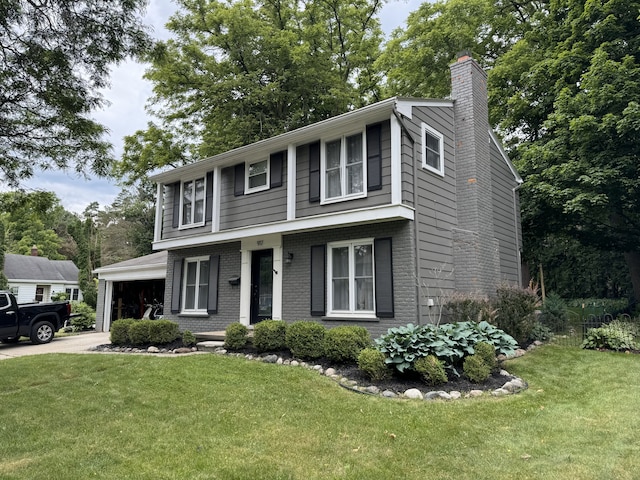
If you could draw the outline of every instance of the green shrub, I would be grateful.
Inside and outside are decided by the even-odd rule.
[[[321,357],[324,352],[324,340],[326,329],[323,325],[312,321],[299,321],[291,324],[287,327],[286,334],[286,344],[294,356],[303,359],[316,359]]]
[[[184,346],[189,347],[194,346],[196,343],[196,338],[194,334],[190,331],[186,330],[182,332],[182,342]]]
[[[428,356],[417,359],[414,364],[414,368],[421,376],[424,382],[428,385],[439,385],[447,382],[448,380],[444,365],[438,358],[433,355],[428,355]]]
[[[612,322],[612,324],[607,325],[597,328],[588,329],[586,337],[582,344],[582,348],[589,349],[605,349],[619,351],[640,349],[639,343],[635,341],[634,333],[635,325],[627,324],[623,322]]]
[[[487,365],[482,357],[478,355],[470,355],[464,359],[463,366],[463,372],[473,383],[482,383],[488,379],[491,371],[491,366]]]
[[[248,339],[248,328],[244,325],[238,322],[229,324],[225,331],[225,340],[224,345],[228,348],[234,350],[240,349],[246,346]]]
[[[71,301],[72,313],[80,315],[71,317],[71,324],[74,328],[74,330],[85,330],[93,328],[95,326],[96,318],[96,312],[91,306],[83,302],[79,302]]]
[[[180,338],[179,325],[175,322],[168,320],[148,320],[149,324],[149,343],[156,345],[163,345],[171,343]]]
[[[115,321],[111,324],[110,331],[110,340],[113,345],[120,346],[130,345],[131,341],[129,335],[129,330],[132,324],[137,321],[133,319],[120,319]]]
[[[550,293],[546,298],[541,310],[541,322],[552,330],[557,332],[564,329],[568,321],[568,307],[562,298],[558,295],[554,293]]]
[[[129,337],[132,345],[146,345],[151,343],[151,320],[140,320],[135,322],[130,326],[129,331]]]
[[[341,326],[327,330],[324,339],[324,354],[329,360],[340,363],[351,362],[356,362],[361,351],[372,344],[370,335],[366,328],[359,326]]]
[[[545,342],[550,340],[554,336],[550,328],[538,321],[536,321],[533,327],[532,331],[530,335],[531,340],[536,341]]]
[[[474,322],[486,321],[491,322],[496,314],[492,310],[491,304],[488,298],[479,295],[459,292],[455,292],[444,305],[450,322],[465,322],[469,321]]]
[[[495,325],[521,343],[525,342],[529,339],[535,323],[535,312],[539,303],[538,295],[533,289],[529,288],[524,289],[517,287],[507,285],[503,285],[497,288],[497,296],[493,301],[494,309],[496,310]]]
[[[362,350],[358,356],[357,361],[358,367],[370,380],[375,381],[383,380],[389,377],[391,373],[385,361],[385,355],[378,350],[372,347],[369,347]]]
[[[477,355],[489,366],[490,370],[494,370],[497,366],[497,361],[496,352],[494,346],[488,343],[483,341],[476,344],[474,348],[475,352],[475,355]]]
[[[281,320],[265,320],[255,325],[253,335],[253,343],[257,350],[261,352],[272,351],[278,351],[286,348],[286,323]]]

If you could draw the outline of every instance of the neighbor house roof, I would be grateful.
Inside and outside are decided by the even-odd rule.
[[[5,258],[4,273],[8,280],[13,281],[27,281],[77,283],[79,270],[71,260],[53,260],[43,257],[26,255],[10,254],[5,254]]]

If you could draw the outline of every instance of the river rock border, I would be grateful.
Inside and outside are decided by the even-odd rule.
[[[463,394],[459,391],[453,390],[448,392],[443,390],[435,391],[422,391],[416,388],[412,388],[402,392],[398,392],[391,390],[382,390],[375,385],[360,385],[355,381],[341,375],[333,368],[324,369],[322,365],[314,365],[303,361],[292,359],[285,359],[275,354],[259,355],[229,352],[221,346],[213,350],[213,354],[240,357],[249,360],[273,364],[307,368],[332,379],[345,389],[358,393],[389,398],[402,398],[429,401],[441,400],[446,401],[456,400],[462,398],[475,398],[489,395],[495,397],[500,397],[518,393],[528,388],[527,382],[520,378],[510,374],[504,369],[500,370],[500,375],[504,377],[506,381],[500,388],[492,390],[486,390],[475,389]],[[108,345],[101,345],[90,349],[98,352],[121,353],[179,354],[198,353],[197,347],[185,347],[173,349],[164,349],[153,346],[147,348],[119,347]],[[503,355],[497,357],[499,361],[522,356],[527,352],[543,343],[535,341],[527,350],[519,349],[515,351],[514,355],[507,357]]]

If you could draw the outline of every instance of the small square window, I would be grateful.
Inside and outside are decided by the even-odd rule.
[[[425,124],[422,124],[422,167],[437,174],[444,176],[444,153],[443,136],[437,131]]]
[[[246,194],[268,189],[269,187],[269,159],[247,164],[246,173],[246,189],[245,187]]]

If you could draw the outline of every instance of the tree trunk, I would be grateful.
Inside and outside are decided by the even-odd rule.
[[[640,251],[634,251],[632,252],[625,252],[624,256],[629,269],[632,284],[634,295],[634,299],[636,302],[640,302]]]

